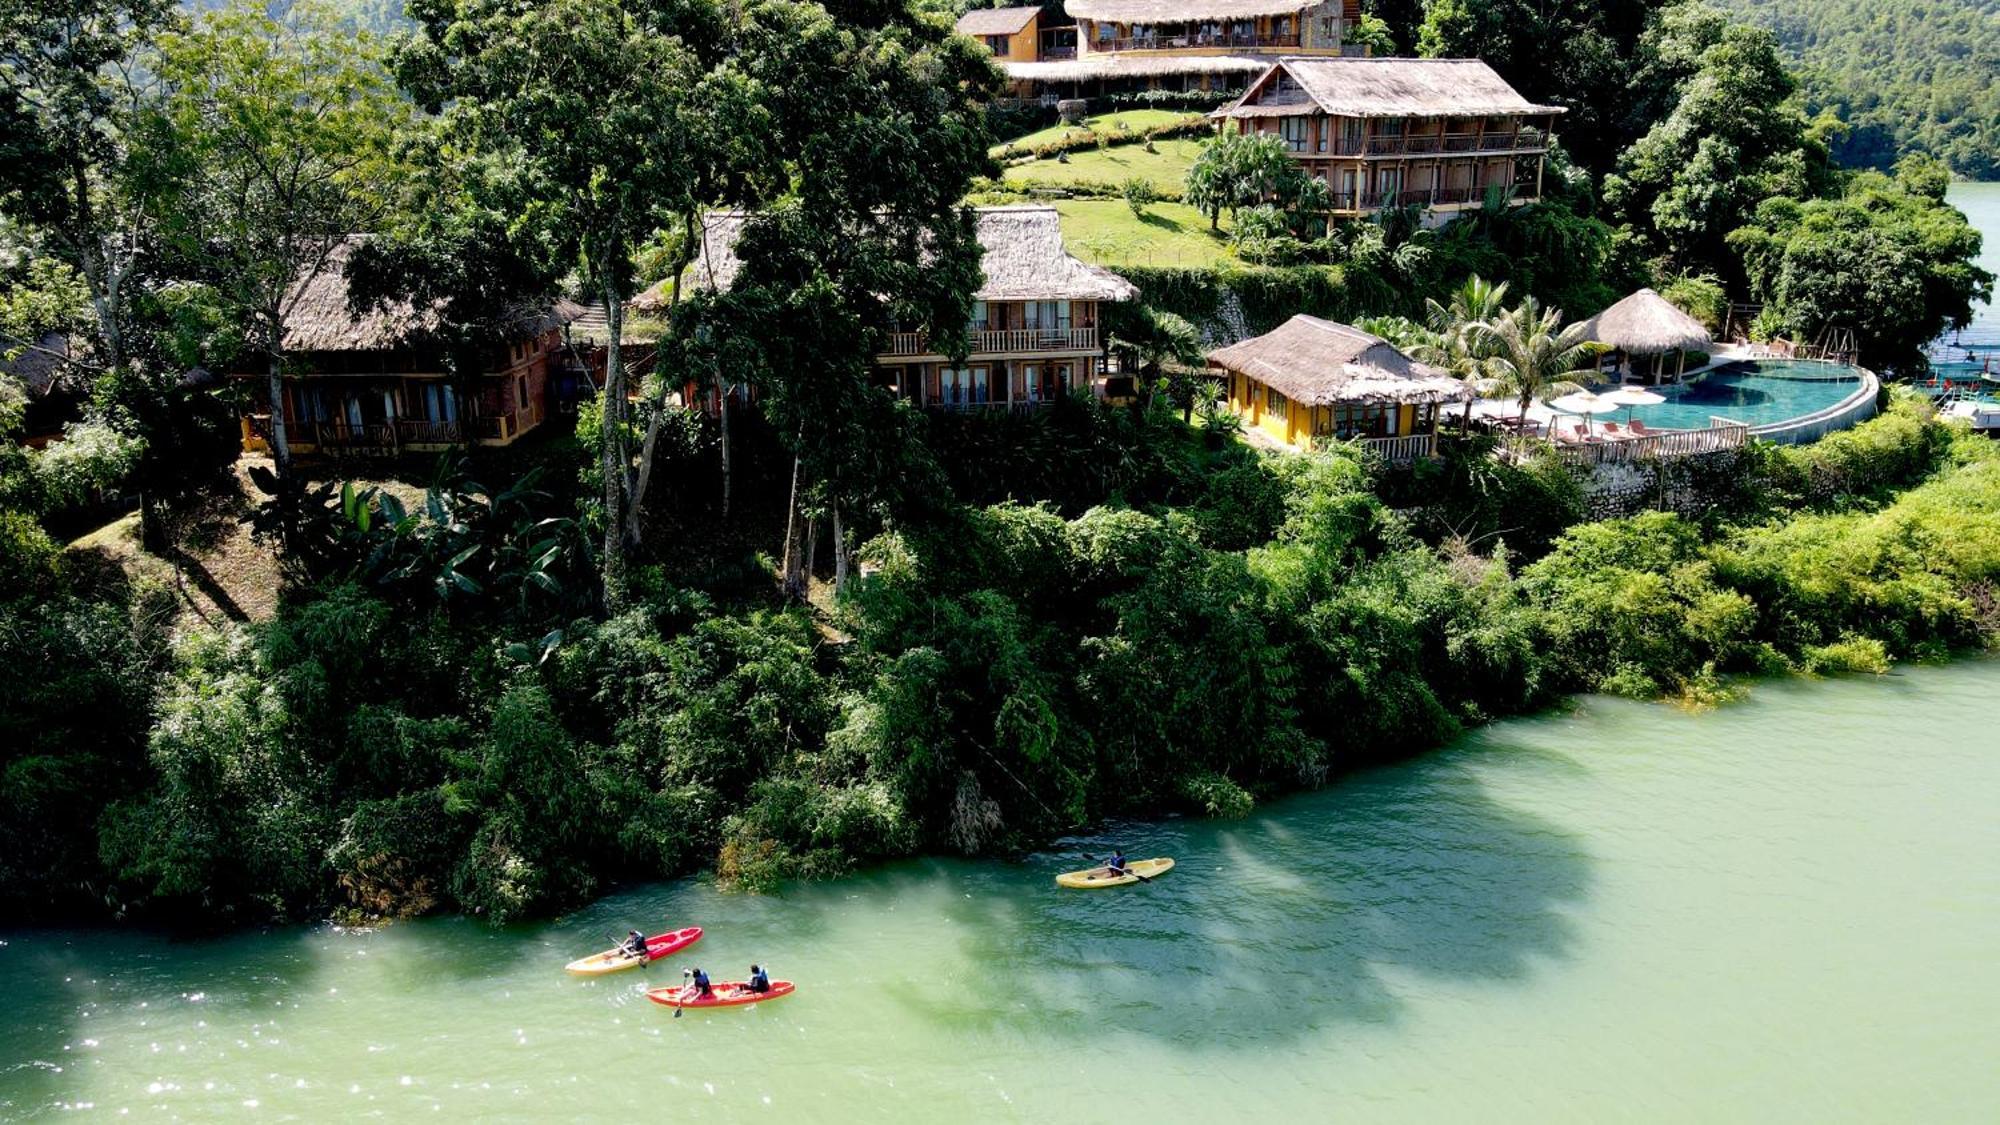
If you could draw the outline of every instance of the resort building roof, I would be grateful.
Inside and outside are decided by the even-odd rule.
[[[1009,78],[1021,81],[1083,81],[1097,79],[1142,78],[1188,75],[1258,74],[1269,68],[1270,59],[1227,55],[1137,55],[1118,53],[1067,60],[1024,62],[1001,61],[1002,68]]]
[[[969,10],[959,17],[955,24],[955,32],[976,37],[1017,34],[1026,28],[1042,10],[1038,5],[1000,8],[984,8]]]
[[[0,375],[12,376],[20,381],[30,399],[41,398],[58,389],[62,383],[73,380],[71,358],[74,354],[70,337],[64,332],[52,331],[43,334],[30,346],[0,342]],[[19,350],[11,361],[6,356],[9,350]]]
[[[1175,23],[1203,20],[1251,19],[1261,16],[1290,14],[1316,6],[1322,0],[1067,0],[1063,8],[1071,17],[1131,24]]]
[[[1209,364],[1248,376],[1298,403],[1316,407],[1348,402],[1367,405],[1432,404],[1470,399],[1474,395],[1467,385],[1442,370],[1416,362],[1380,338],[1348,325],[1300,314],[1270,332],[1208,353]]]
[[[1529,102],[1480,59],[1425,59],[1311,56],[1288,56],[1270,64],[1269,74],[1253,83],[1243,96],[1212,114],[1217,117],[1268,116],[1273,114],[1322,112],[1339,117],[1456,117],[1561,114],[1564,108]],[[1261,90],[1274,74],[1288,74],[1300,89],[1288,97]]]
[[[977,237],[982,247],[984,281],[974,295],[978,300],[1130,300],[1137,296],[1137,287],[1119,275],[1071,256],[1064,248],[1059,213],[1049,205],[1028,205],[976,208]],[[704,219],[703,250],[694,264],[696,285],[726,289],[732,285],[742,266],[733,249],[749,216],[741,212],[713,212]]]
[[[1706,327],[1650,288],[1642,288],[1604,310],[1586,323],[1589,339],[1626,353],[1651,354],[1677,351],[1704,352],[1712,348],[1713,340]]]
[[[347,266],[354,250],[365,242],[366,235],[353,235],[335,247],[323,265],[295,283],[287,299],[292,303],[281,346],[289,353],[382,351],[400,349],[439,323],[435,308],[420,310],[404,299],[356,312],[350,308]],[[517,339],[535,336],[574,318],[581,307],[565,300],[545,304],[520,306],[507,328]]]

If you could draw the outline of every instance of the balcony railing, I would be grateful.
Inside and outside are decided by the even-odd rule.
[[[1405,464],[1434,456],[1436,447],[1435,434],[1424,433],[1404,436],[1362,438],[1360,443],[1364,448],[1374,453],[1390,464]]]
[[[967,413],[1004,410],[1019,414],[1025,414],[1052,407],[1054,400],[1024,401],[1009,402],[996,399],[982,402],[934,402],[926,404],[926,408],[948,413]]]
[[[1339,212],[1368,211],[1413,205],[1429,207],[1483,202],[1488,188],[1484,186],[1361,192],[1334,192],[1332,196],[1332,210]],[[1513,202],[1529,202],[1537,198],[1533,183],[1514,185]]]
[[[1345,136],[1334,138],[1327,147],[1333,156],[1402,156],[1439,154],[1504,153],[1520,153],[1544,151],[1548,146],[1548,134],[1542,130],[1523,128],[1517,131],[1478,133],[1439,133],[1384,135],[1361,137]]]
[[[1094,326],[1084,328],[977,330],[967,333],[969,355],[1022,352],[1093,351],[1098,348],[1098,331]],[[891,332],[881,356],[906,357],[939,353],[932,348],[927,334],[918,332]]]
[[[1114,39],[1091,39],[1090,46],[1091,52],[1114,52],[1132,50],[1164,50],[1210,48],[1245,49],[1298,49],[1301,45],[1300,36],[1296,33],[1280,35],[1235,34],[1223,32],[1208,33],[1191,32],[1179,34],[1162,34]]]

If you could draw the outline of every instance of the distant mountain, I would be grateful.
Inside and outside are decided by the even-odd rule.
[[[1905,151],[1926,151],[1946,160],[1961,176],[2000,181],[2000,0],[1716,0],[1724,7],[1770,28],[1802,62],[1802,75],[1813,107],[1834,106],[1855,128],[1836,151],[1845,164],[1886,167]]]

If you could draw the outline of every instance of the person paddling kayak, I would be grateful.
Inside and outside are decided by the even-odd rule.
[[[684,970],[684,977],[688,982],[682,990],[682,999],[706,999],[714,997],[713,988],[707,973],[698,966]]]
[[[742,991],[756,993],[764,993],[770,991],[771,983],[767,971],[759,965],[753,964],[750,968],[750,975],[743,987]]]
[[[643,960],[648,958],[648,943],[644,934],[635,929],[629,932],[628,937],[620,947],[621,951],[631,957]]]
[[[1111,876],[1121,876],[1127,873],[1126,868],[1126,859],[1120,848],[1114,848],[1113,854],[1105,866]]]

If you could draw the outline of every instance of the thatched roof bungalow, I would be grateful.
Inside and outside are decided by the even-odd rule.
[[[1405,460],[1431,452],[1441,405],[1472,399],[1472,390],[1446,372],[1411,359],[1384,340],[1354,327],[1306,315],[1297,315],[1269,333],[1211,351],[1206,358],[1211,371],[1225,380],[1231,406],[1251,427],[1285,445],[1305,449],[1324,439],[1365,439],[1396,460]]]
[[[582,310],[567,301],[523,304],[509,314],[482,371],[467,379],[451,380],[434,334],[439,325],[438,309],[400,300],[358,310],[351,306],[347,265],[366,236],[354,236],[333,248],[325,263],[293,283],[282,344],[286,366],[281,408],[288,442],[296,453],[438,451],[471,442],[493,445],[510,444],[573,399],[559,400],[552,383],[574,367],[563,358],[561,328]],[[273,423],[262,361],[254,361],[236,375],[247,381],[257,401],[243,421],[243,448],[249,452],[267,450]]]
[[[1605,309],[1586,323],[1588,338],[1612,351],[1621,373],[1633,370],[1632,356],[1652,356],[1652,376],[1657,382],[1665,370],[1667,354],[1673,354],[1676,378],[1684,371],[1687,353],[1709,353],[1715,344],[1706,326],[1650,288],[1643,288]]]
[[[1414,204],[1441,215],[1484,206],[1489,191],[1500,188],[1518,202],[1538,198],[1553,123],[1563,107],[1530,102],[1481,60],[1342,57],[1284,57],[1272,64],[1238,99],[1210,114],[1228,129],[1278,138],[1309,174],[1329,185],[1336,214],[1359,214]]]
[[[886,384],[923,405],[953,408],[1047,405],[1069,393],[1091,388],[1104,395],[1107,389],[1100,315],[1102,303],[1135,299],[1138,288],[1122,276],[1069,255],[1063,243],[1060,214],[1051,206],[978,207],[975,218],[983,274],[967,324],[968,353],[961,358],[943,354],[922,331],[892,331],[876,361]],[[713,212],[704,219],[701,249],[689,271],[693,285],[727,290],[744,268],[734,249],[753,216],[738,212]]]

